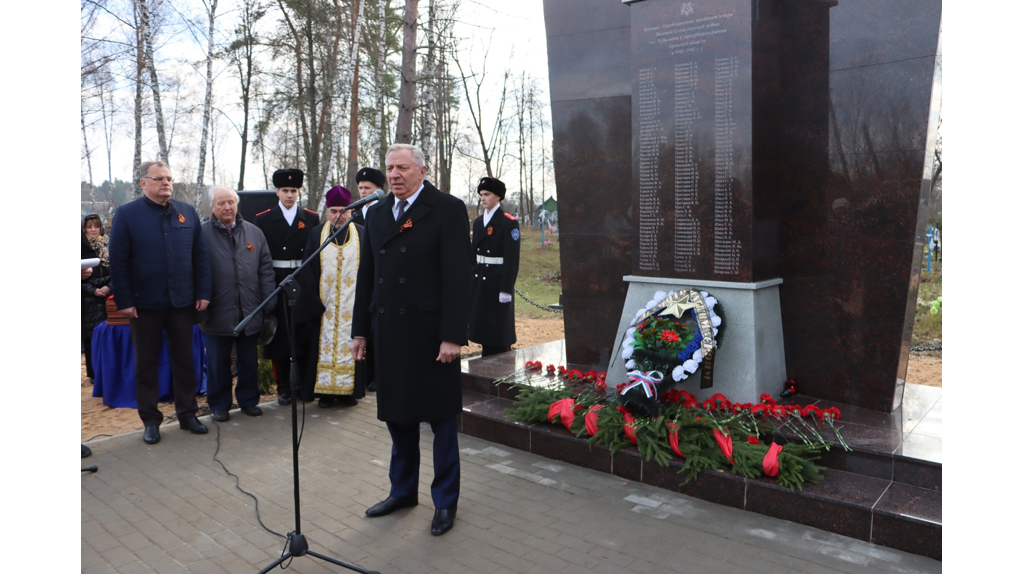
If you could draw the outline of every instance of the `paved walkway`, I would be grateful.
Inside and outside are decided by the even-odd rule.
[[[641,573],[678,572],[694,573],[799,572],[890,573],[942,572],[940,562],[772,518],[722,506],[593,471],[552,461],[461,434],[462,492],[455,529],[440,538],[428,534],[433,511],[428,488],[432,473],[429,427],[423,431],[420,506],[378,519],[364,517],[364,510],[387,495],[390,442],[386,427],[375,418],[375,397],[371,395],[354,408],[325,410],[308,405],[300,455],[302,529],[312,550],[381,573]],[[91,443],[94,456],[81,462],[100,466],[97,474],[82,475],[82,572],[256,572],[279,557],[285,541],[263,529],[257,521],[253,499],[236,490],[235,482],[216,461],[218,427],[206,416],[211,433],[201,437],[179,430],[176,423],[162,428],[162,442],[152,447],[141,442],[141,431]],[[262,523],[283,534],[294,529],[290,424],[290,408],[265,404],[263,417],[251,418],[233,410],[231,422],[221,423],[218,459],[240,479],[241,487],[257,496]],[[289,568],[296,573],[349,571],[307,556],[293,559]]]

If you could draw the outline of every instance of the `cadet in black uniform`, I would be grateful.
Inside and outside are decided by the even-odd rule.
[[[279,200],[278,205],[255,216],[256,225],[263,231],[270,249],[277,285],[304,261],[304,252],[310,231],[320,223],[318,213],[297,205],[304,174],[299,169],[280,169],[273,174],[273,180]],[[284,312],[287,304],[283,291],[274,313],[278,319],[278,326],[274,339],[263,348],[264,357],[273,360],[274,373],[278,386],[278,404],[290,405],[291,395],[289,375],[291,352]]]
[[[378,189],[383,189],[386,182],[384,173],[372,167],[363,167],[356,174],[357,189],[361,199],[367,197]],[[357,364],[364,364],[365,379],[367,392],[376,392],[376,373],[374,361],[361,361]],[[365,217],[370,207],[378,202],[373,202],[353,211],[351,217],[354,225],[366,227],[366,221]],[[374,344],[371,336],[367,336],[366,349],[367,356],[374,356]]]
[[[487,356],[507,352],[516,341],[513,294],[519,266],[520,236],[518,221],[513,217],[503,212],[500,203],[505,197],[506,187],[499,179],[485,177],[480,180],[477,190],[485,213],[474,220],[472,242],[475,258],[473,270],[473,292],[469,336],[470,340],[483,346],[482,356]]]

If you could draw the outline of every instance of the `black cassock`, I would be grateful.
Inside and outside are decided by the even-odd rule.
[[[474,220],[472,241],[474,257],[473,278],[473,289],[469,337],[471,341],[492,347],[508,347],[516,342],[514,315],[514,289],[518,273],[521,239],[518,221],[504,213],[499,205],[485,227],[482,215]],[[508,303],[499,303],[499,294],[503,292],[512,295],[513,299]],[[501,264],[495,261],[500,258]]]
[[[294,271],[298,264],[292,263],[293,267],[280,267],[279,262],[301,262],[305,257],[305,249],[311,230],[320,224],[318,213],[299,207],[291,225],[286,220],[280,206],[276,205],[272,208],[256,215],[255,222],[264,234],[274,262],[275,283],[279,284],[285,278]],[[278,326],[274,339],[263,348],[264,358],[276,361],[289,361],[291,356],[284,311],[287,304],[283,291],[274,312],[278,319]]]

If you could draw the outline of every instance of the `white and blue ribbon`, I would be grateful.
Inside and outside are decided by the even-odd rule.
[[[663,381],[664,375],[659,371],[648,371],[644,372],[637,370],[627,372],[627,377],[631,384],[627,385],[621,392],[622,396],[631,389],[639,386],[643,388],[648,398],[657,398],[656,385]]]

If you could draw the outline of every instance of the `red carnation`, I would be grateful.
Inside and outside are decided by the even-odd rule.
[[[661,332],[660,336],[661,340],[666,342],[673,343],[679,341],[679,335],[672,330],[666,329]]]
[[[747,436],[747,441],[751,444],[760,444],[759,440],[756,436],[750,435]]]
[[[606,383],[603,379],[599,379],[595,384],[595,388],[598,390],[602,390],[602,391],[606,389]]]

